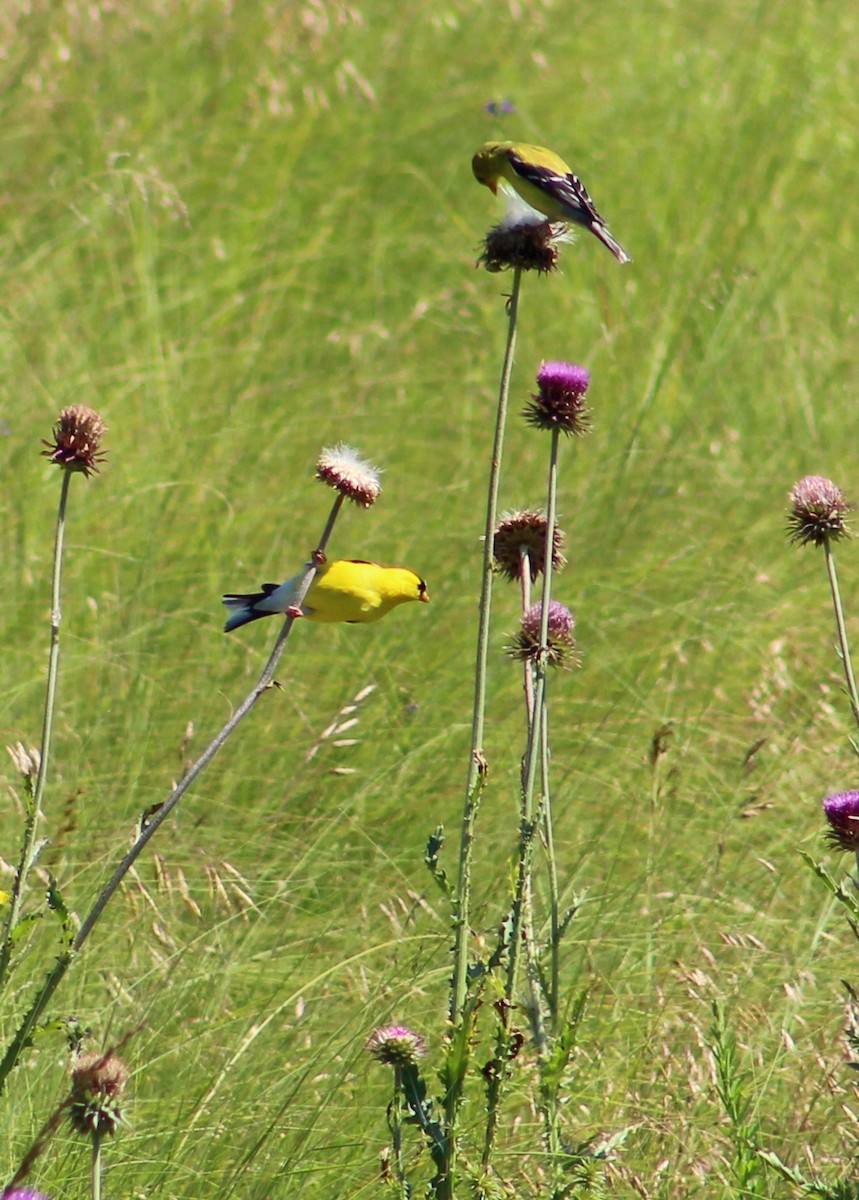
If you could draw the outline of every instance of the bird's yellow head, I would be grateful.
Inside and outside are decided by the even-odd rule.
[[[407,586],[411,591],[409,598],[425,603],[429,603],[429,597],[426,582],[411,571],[406,570],[405,574],[410,577]]]
[[[493,193],[497,193],[497,185],[502,172],[502,161],[510,143],[500,142],[486,142],[472,158],[472,167],[474,175],[478,182],[490,188]]]
[[[409,568],[385,567],[379,569],[376,584],[386,604],[391,606],[410,601],[429,602],[426,582]]]

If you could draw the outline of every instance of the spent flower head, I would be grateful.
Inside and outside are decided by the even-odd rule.
[[[850,535],[845,520],[851,508],[834,482],[822,476],[810,475],[798,480],[789,494],[791,508],[786,521],[791,542],[802,544],[812,543],[818,546]]]
[[[859,852],[859,790],[852,790],[834,794],[823,800],[823,810],[829,826],[826,835],[828,841],[837,848],[849,852]]]
[[[316,478],[336,490],[361,507],[367,508],[371,507],[381,492],[380,471],[363,459],[354,448],[342,443],[332,447],[323,449],[317,461]]]
[[[497,273],[507,269],[519,268],[524,271],[536,271],[540,274],[550,274],[557,266],[561,243],[570,240],[566,226],[553,223],[542,217],[538,222],[526,219],[512,224],[505,220],[491,229],[486,236],[477,265],[483,265],[488,272]]]
[[[591,428],[590,412],[586,405],[585,397],[590,381],[590,374],[586,368],[566,362],[551,361],[542,363],[536,377],[538,390],[524,410],[523,414],[528,422],[538,428],[548,430],[558,429],[569,435],[582,436]]]
[[[549,666],[571,668],[575,663],[574,619],[570,610],[557,600],[551,600],[549,606],[546,657]],[[542,602],[537,602],[529,607],[521,619],[520,626],[506,649],[511,658],[526,661],[537,661],[541,652],[541,636]]]
[[[548,525],[546,516],[542,512],[531,510],[517,510],[502,515],[493,537],[493,553],[496,566],[502,575],[511,580],[518,580],[520,573],[520,560],[523,552],[527,554],[531,581],[535,581],[545,564]],[[566,561],[563,551],[564,533],[556,526],[553,532],[552,564],[556,571],[562,569]]]
[[[367,1051],[378,1061],[389,1065],[402,1067],[414,1064],[426,1055],[426,1043],[423,1036],[403,1026],[392,1025],[378,1028],[371,1034],[366,1044]]]
[[[78,1132],[85,1135],[100,1134],[114,1134],[118,1125],[123,1122],[122,1097],[129,1073],[124,1061],[112,1052],[101,1053],[93,1052],[78,1057],[72,1065],[71,1101],[69,1110],[71,1123]]]
[[[106,455],[100,448],[101,439],[106,429],[104,421],[96,411],[84,405],[73,405],[62,410],[54,427],[52,441],[42,440],[46,448],[41,453],[52,462],[68,471],[81,472],[87,477],[91,474],[98,473],[100,463],[104,461]]]

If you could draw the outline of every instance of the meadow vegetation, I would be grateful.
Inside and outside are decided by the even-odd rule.
[[[451,876],[466,777],[485,489],[510,279],[474,267],[496,208],[470,175],[470,156],[487,137],[512,137],[553,147],[577,169],[634,264],[621,268],[592,237],[563,250],[559,274],[524,281],[501,508],[543,503],[546,444],[519,417],[542,359],[587,365],[594,432],[565,448],[559,505],[569,560],[554,593],[575,611],[581,668],[552,680],[555,835],[564,905],[579,903],[562,958],[564,989],[589,996],[565,1088],[564,1120],[571,1144],[626,1131],[599,1184],[623,1196],[786,1196],[788,1184],[743,1158],[721,1100],[714,1027],[742,1097],[735,1112],[754,1143],[830,1178],[845,1174],[855,1153],[859,1104],[845,1059],[845,979],[859,987],[854,938],[800,850],[842,876],[851,865],[822,844],[822,796],[854,785],[857,770],[822,557],[785,539],[786,492],[800,475],[823,473],[859,499],[852,431],[857,380],[855,184],[859,18],[846,4],[624,3],[320,0],[284,4],[219,0],[31,0],[1,6],[0,435],[4,451],[1,740],[37,744],[44,696],[58,470],[38,454],[63,406],[86,403],[105,417],[107,462],[70,486],[58,703],[40,856],[74,913],[86,913],[147,810],[161,802],[257,679],[277,629],[263,621],[225,638],[220,594],[293,575],[312,548],[331,501],[312,475],[319,448],[345,440],[384,468],[382,496],[370,512],[343,511],[329,553],[409,565],[427,580],[431,599],[367,626],[297,624],[272,688],[152,842],[69,973],[3,1095],[0,1177],[8,1179],[69,1084],[64,1022],[73,1014],[99,1049],[120,1043],[131,1073],[128,1121],[108,1150],[107,1194],[201,1200],[377,1196],[391,1078],[364,1050],[372,1029],[399,1021],[442,1044],[451,966],[450,912],[422,862],[428,834],[443,823]],[[475,944],[490,943],[509,903],[523,729],[520,671],[501,654],[519,612],[515,588],[496,589],[485,751],[491,768],[481,808],[472,907]],[[496,1161],[499,1187],[521,1196],[542,1195],[533,1054],[524,1048]],[[59,925],[49,912],[27,931],[0,1016],[4,1047],[58,949]],[[67,1200],[88,1194],[85,1144],[64,1124],[28,1182]],[[21,832],[20,779],[7,762],[0,857],[14,864]],[[849,541],[838,552],[850,630],[859,574]],[[463,1113],[465,1132],[481,1123],[482,1092],[475,1084]],[[325,733],[357,696],[356,725]],[[44,873],[31,880],[30,910],[44,909]]]

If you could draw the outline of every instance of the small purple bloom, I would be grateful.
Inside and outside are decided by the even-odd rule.
[[[403,1026],[394,1026],[377,1028],[371,1035],[366,1044],[367,1051],[380,1062],[390,1065],[402,1067],[412,1065],[426,1054],[426,1043],[423,1036]]]
[[[819,546],[849,535],[846,520],[852,506],[844,498],[839,487],[831,480],[826,477],[811,475],[800,479],[792,489],[789,496],[791,506],[787,522],[788,532],[791,542],[802,544],[812,543]]]
[[[548,624],[548,638],[553,639],[571,639],[574,627],[574,619],[569,609],[557,600],[551,600],[549,605]],[[532,637],[539,637],[542,617],[542,604],[538,602],[532,605],[523,616],[522,623],[522,629]]]
[[[561,361],[549,361],[542,364],[537,374],[537,384],[542,392],[551,393],[571,394],[580,399],[587,390],[590,380],[590,375],[587,369],[581,366]]]
[[[823,808],[829,827],[826,837],[834,846],[847,852],[859,852],[859,790],[851,790],[841,793],[834,794],[824,799]]]
[[[48,1197],[31,1189],[26,1188],[4,1191],[0,1197],[0,1200],[48,1200]]]
[[[524,414],[528,422],[539,428],[551,430],[557,429],[571,435],[582,436],[590,427],[590,415],[585,403],[585,397],[590,381],[590,374],[585,367],[561,361],[543,362],[537,374],[538,393],[533,396]]]
[[[551,600],[549,606],[546,657],[549,666],[566,667],[573,665],[576,645],[574,634],[575,623],[572,612],[558,600]],[[523,614],[519,628],[507,650],[511,657],[521,660],[537,661],[541,652],[540,638],[542,614],[542,602],[536,602]]]

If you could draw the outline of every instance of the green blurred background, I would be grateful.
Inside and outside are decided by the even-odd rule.
[[[796,852],[821,856],[819,799],[856,778],[822,559],[785,543],[785,493],[800,475],[822,472],[855,494],[857,64],[857,16],[847,3],[451,3],[32,0],[0,8],[2,541],[5,566],[0,724],[5,742],[37,742],[45,687],[51,551],[60,475],[38,453],[63,405],[86,402],[105,416],[109,459],[96,479],[71,483],[58,716],[42,855],[74,910],[85,913],[146,808],[162,799],[255,681],[278,626],[261,622],[225,639],[219,595],[292,574],[320,534],[331,496],[312,479],[318,449],[345,440],[384,468],[384,494],[372,512],[345,512],[330,553],[409,565],[428,579],[432,605],[400,609],[376,627],[297,627],[277,681],[156,840],[65,984],[51,1015],[77,1014],[104,1046],[141,1025],[124,1052],[134,1071],[132,1114],[108,1159],[113,1194],[176,1197],[375,1196],[389,1082],[361,1049],[371,1028],[396,1017],[441,1040],[449,964],[449,916],[421,861],[428,833],[444,823],[452,875],[465,780],[483,514],[509,280],[474,267],[497,205],[471,178],[470,155],[488,137],[547,144],[572,163],[634,263],[624,269],[590,236],[564,250],[558,275],[525,280],[501,505],[513,509],[543,503],[548,442],[518,418],[541,359],[570,359],[592,370],[593,435],[563,448],[560,506],[569,559],[556,594],[575,610],[582,668],[552,681],[553,768],[564,899],[584,898],[564,955],[569,989],[593,988],[568,1093],[570,1140],[631,1128],[612,1173],[620,1194],[732,1196],[728,1146],[707,1050],[711,999],[726,1001],[767,1143],[795,1162],[807,1145],[821,1168],[852,1151],[857,1107],[842,1060],[843,978],[854,970],[850,936]],[[500,652],[518,611],[513,587],[496,598],[486,751],[492,769],[479,830],[474,927],[490,939],[506,907],[523,726],[519,676]],[[46,1031],[7,1089],[3,1169],[10,1175],[66,1085],[63,1038]],[[525,1056],[499,1173],[519,1195],[539,1195],[539,1141]],[[32,1181],[63,1197],[86,1196],[86,1150],[63,1130],[37,1165]],[[41,922],[2,1015],[7,1038],[56,947],[56,927]],[[369,684],[347,746],[314,745],[342,707]],[[10,763],[1,857],[13,863],[21,824]],[[840,555],[848,613],[855,593],[850,545]],[[648,761],[655,732],[674,730],[656,771]],[[476,1089],[465,1122],[480,1126]]]

